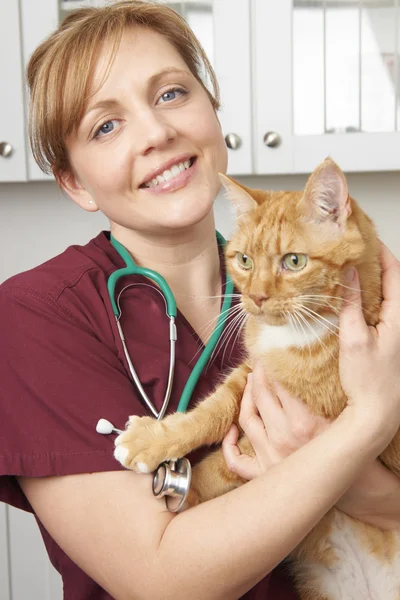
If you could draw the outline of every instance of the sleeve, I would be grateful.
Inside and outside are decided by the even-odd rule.
[[[135,390],[115,349],[100,340],[89,327],[67,312],[60,309],[54,301],[35,292],[22,289],[0,290],[0,315],[3,356],[0,365],[0,500],[26,510],[30,508],[16,481],[15,476],[39,477],[123,469],[113,456],[114,435],[100,435],[95,430],[98,418],[108,418],[117,428],[123,428],[130,414],[146,414]]]

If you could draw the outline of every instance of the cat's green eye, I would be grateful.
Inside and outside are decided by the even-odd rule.
[[[303,254],[289,253],[284,256],[282,260],[283,266],[287,269],[293,271],[299,271],[303,269],[307,264],[307,255]]]
[[[244,270],[251,270],[253,266],[253,262],[252,259],[245,254],[238,252],[237,252],[236,256],[239,267]]]

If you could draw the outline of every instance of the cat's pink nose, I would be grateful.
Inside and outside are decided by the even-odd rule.
[[[266,300],[268,299],[268,297],[264,295],[260,294],[249,294],[249,296],[254,302],[257,306],[261,307],[262,303]]]

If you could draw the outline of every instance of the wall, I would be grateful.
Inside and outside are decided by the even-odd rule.
[[[87,213],[79,208],[68,198],[61,193],[55,183],[50,181],[21,184],[0,184],[0,222],[3,223],[0,250],[0,282],[16,273],[30,268],[61,252],[69,245],[75,243],[84,243],[98,233],[100,229],[107,228],[107,220],[98,213]],[[381,239],[400,257],[400,172],[393,173],[377,173],[349,174],[348,179],[350,192],[359,202],[363,208],[374,220],[377,226]],[[258,177],[244,177],[240,179],[246,186],[268,189],[301,189],[305,184],[306,176],[290,176]],[[229,237],[232,226],[230,207],[226,199],[218,198],[216,202],[216,216],[217,226],[224,235]]]

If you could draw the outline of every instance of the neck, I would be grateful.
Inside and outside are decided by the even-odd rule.
[[[138,265],[154,270],[165,278],[172,290],[179,308],[183,312],[183,308],[198,300],[204,302],[204,298],[221,294],[220,279],[220,265],[213,214],[208,218],[192,227],[181,231],[165,234],[150,234],[126,229],[112,224],[111,228],[112,234],[131,254]]]

